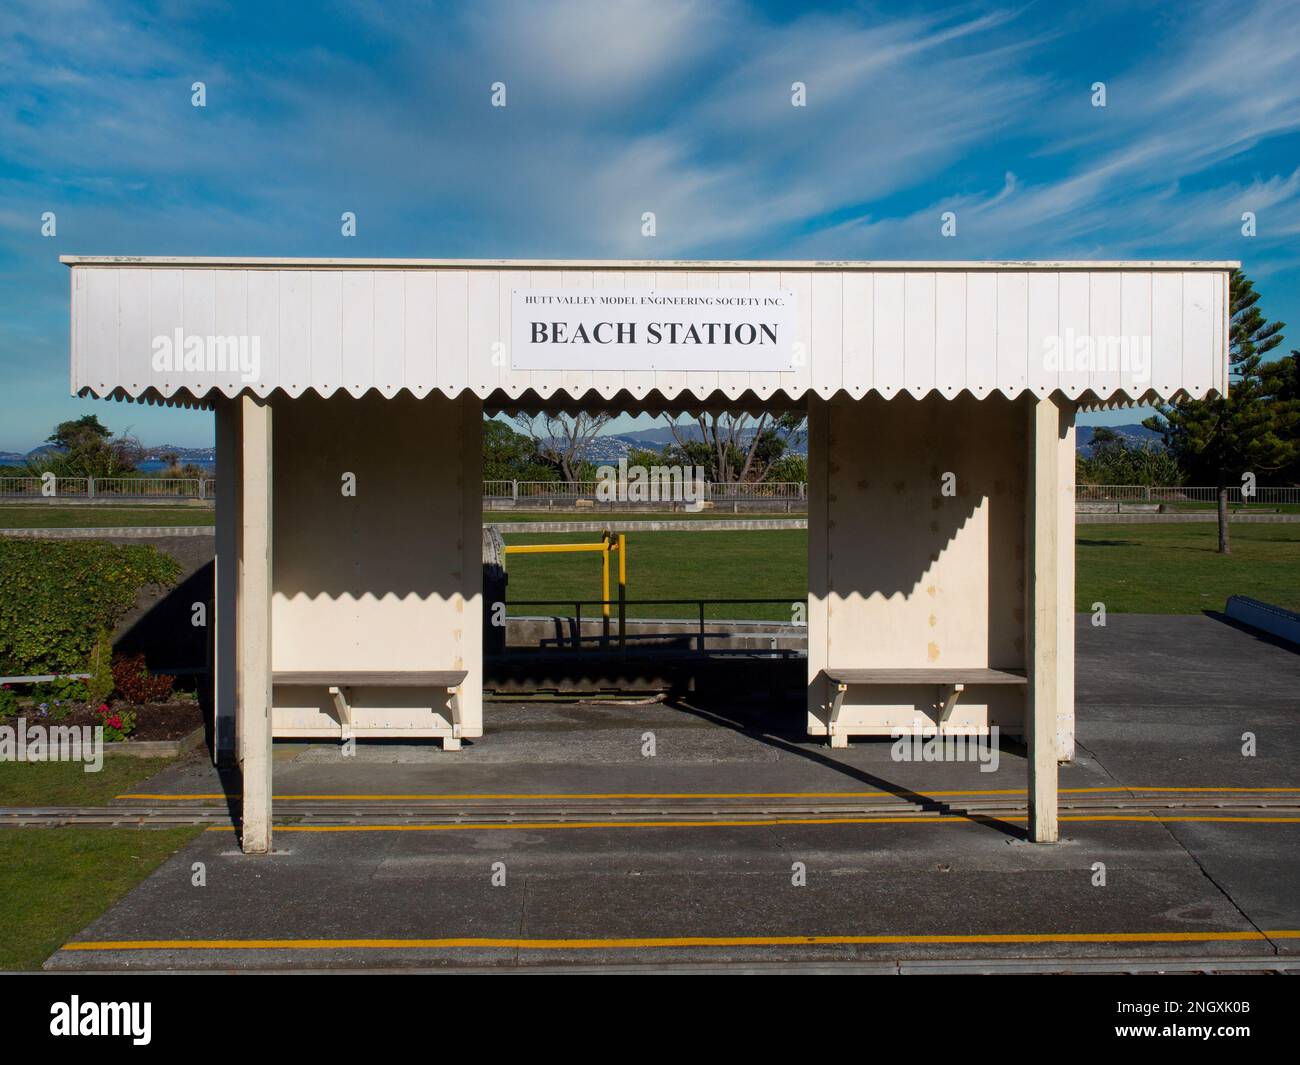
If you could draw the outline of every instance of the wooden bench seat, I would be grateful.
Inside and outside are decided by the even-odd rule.
[[[361,670],[317,670],[313,671],[273,671],[272,685],[291,687],[326,687],[333,700],[340,724],[340,739],[346,741],[352,737],[352,709],[347,697],[352,687],[423,688],[445,688],[450,694],[452,735],[442,737],[443,750],[459,750],[461,743],[461,731],[459,690],[468,675],[467,670],[446,670],[432,671],[410,670],[369,671]]]
[[[943,705],[938,721],[940,727],[945,723],[967,685],[1028,685],[1028,679],[1024,670],[980,667],[932,668],[831,668],[824,670],[826,678],[836,686],[827,728],[828,741],[831,747],[847,746],[847,735],[837,732],[838,717],[849,685],[878,686],[932,685],[945,689]]]

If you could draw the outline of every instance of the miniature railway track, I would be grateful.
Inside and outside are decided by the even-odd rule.
[[[505,825],[606,823],[615,828],[619,823],[726,824],[749,821],[847,823],[866,818],[885,818],[902,823],[911,820],[1024,819],[1025,804],[1018,796],[943,799],[884,794],[836,802],[833,796],[765,798],[657,798],[561,797],[460,798],[328,799],[275,799],[275,822],[283,826],[441,825],[499,827]],[[1222,816],[1237,819],[1300,818],[1300,795],[1213,795],[1149,796],[1134,795],[1061,797],[1060,812],[1063,817],[1143,816],[1155,819]],[[232,812],[227,802],[210,799],[145,802],[117,801],[110,805],[91,807],[0,807],[0,827],[104,826],[109,827],[231,826]]]

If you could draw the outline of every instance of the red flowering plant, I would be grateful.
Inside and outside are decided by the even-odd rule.
[[[134,711],[123,707],[112,708],[106,702],[97,709],[104,731],[105,742],[119,742],[125,740],[135,730],[137,723],[137,716]]]

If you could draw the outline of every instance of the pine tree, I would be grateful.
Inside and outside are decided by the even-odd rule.
[[[1282,342],[1284,322],[1268,322],[1256,304],[1260,300],[1251,280],[1238,268],[1230,276],[1230,310],[1229,395],[1157,406],[1158,414],[1147,419],[1143,425],[1160,433],[1192,480],[1213,476],[1217,491],[1218,513],[1218,552],[1230,554],[1227,509],[1229,483],[1240,483],[1244,473],[1254,473],[1258,478],[1284,470],[1296,461],[1300,402],[1284,394],[1285,377],[1276,363],[1263,363],[1263,356]]]

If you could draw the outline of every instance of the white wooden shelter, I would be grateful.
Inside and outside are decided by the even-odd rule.
[[[244,772],[243,848],[264,853],[271,843],[270,754],[272,736],[442,737],[448,745],[482,735],[481,418],[486,407],[670,410],[806,407],[809,416],[808,733],[835,743],[922,724],[983,731],[993,725],[1028,738],[1032,839],[1056,839],[1056,763],[1074,750],[1074,420],[1077,407],[1227,391],[1228,262],[758,262],[309,260],[64,257],[71,268],[73,394],[198,405],[216,410],[218,460],[217,691],[219,743],[233,747]],[[655,343],[667,324],[710,337],[708,343]]]

